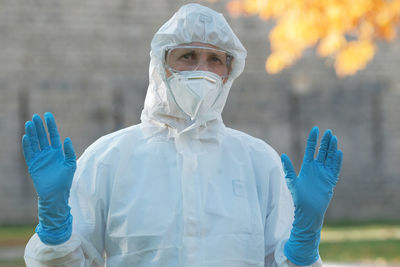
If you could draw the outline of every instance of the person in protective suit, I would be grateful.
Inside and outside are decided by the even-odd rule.
[[[316,159],[314,155],[318,138],[318,127],[311,129],[301,170],[298,176],[286,155],[280,156],[265,142],[224,126],[221,114],[233,81],[242,73],[245,63],[246,51],[221,14],[199,4],[189,4],[182,7],[155,34],[151,44],[150,80],[140,124],[103,136],[86,149],[77,162],[70,138],[65,139],[63,149],[52,113],[44,114],[50,142],[40,116],[36,114],[25,124],[26,132],[22,140],[24,155],[38,195],[38,209],[39,223],[33,236],[27,244],[24,257],[27,266],[160,266],[164,267],[195,266],[283,266],[306,265],[321,266],[318,249],[323,219],[339,175],[342,153],[337,148],[337,140],[330,130],[324,132]]]

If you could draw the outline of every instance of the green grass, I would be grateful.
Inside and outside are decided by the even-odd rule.
[[[391,223],[387,224],[362,224],[358,225],[354,224],[349,224],[329,225],[323,228],[321,236],[320,252],[321,258],[325,261],[345,262],[380,261],[395,264],[400,264],[400,224]]]
[[[28,241],[29,239],[34,233],[35,226],[31,225],[25,225],[21,226],[1,226],[0,229],[0,247],[11,246],[21,246],[25,245]]]
[[[26,266],[22,258],[21,260],[7,261],[0,261],[0,267],[17,267]]]
[[[29,239],[34,233],[35,225],[14,225],[12,226],[0,226],[0,249],[3,247],[18,247],[25,246]],[[23,258],[23,254],[19,259],[0,259],[0,267],[21,267],[25,265]]]
[[[361,241],[356,241],[334,242],[321,242],[320,247],[320,253],[321,257],[324,261],[345,262],[374,261],[381,259],[387,262],[400,263],[400,240],[386,240],[370,241],[365,240]]]
[[[396,264],[400,264],[400,223],[377,224],[359,224],[352,223],[348,224],[331,224],[324,227],[321,235],[320,254],[324,261],[345,262],[382,261],[386,263]],[[0,247],[21,246],[25,246],[29,239],[34,233],[35,226],[31,225],[25,226],[0,226]],[[0,267],[9,267],[24,266],[22,259],[8,262],[0,259]]]

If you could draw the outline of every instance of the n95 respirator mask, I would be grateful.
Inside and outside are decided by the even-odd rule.
[[[174,72],[167,80],[168,86],[171,94],[176,104],[183,112],[189,116],[191,120],[194,120],[200,116],[200,114],[205,113],[210,110],[218,98],[222,91],[223,80],[220,76],[212,72],[204,71],[182,71],[178,72]]]

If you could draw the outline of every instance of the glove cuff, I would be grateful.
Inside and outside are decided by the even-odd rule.
[[[57,228],[53,227],[49,227],[44,224],[40,221],[35,230],[39,237],[42,242],[49,245],[57,245],[66,242],[70,237],[72,233],[72,215],[69,213],[66,219],[63,223],[58,225]]]
[[[287,258],[293,263],[300,266],[311,265],[316,262],[319,258],[319,250],[320,236],[320,232],[314,233],[308,233],[296,234],[296,232],[292,230],[289,240],[286,243],[284,247],[284,253]]]

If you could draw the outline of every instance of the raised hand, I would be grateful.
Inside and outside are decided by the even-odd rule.
[[[73,177],[76,167],[76,156],[70,139],[66,138],[64,142],[64,151],[61,144],[59,135],[53,115],[49,112],[44,115],[51,142],[50,146],[48,139],[42,120],[39,115],[35,114],[31,121],[26,122],[25,127],[26,134],[22,137],[22,143],[23,153],[38,196],[38,207],[39,223],[36,230],[42,242],[49,244],[59,244],[69,239],[72,229],[72,218],[68,204],[69,194]]]
[[[342,152],[337,149],[337,137],[333,136],[331,131],[327,130],[322,138],[317,158],[314,157],[318,139],[318,128],[314,127],[311,131],[308,139],[304,159],[298,177],[288,156],[284,154],[281,157],[286,177],[287,184],[292,196],[295,208],[295,213],[292,231],[289,239],[285,246],[285,254],[292,262],[298,265],[310,265],[318,259],[318,248],[324,215],[332,197],[334,188],[338,180],[342,159]]]

